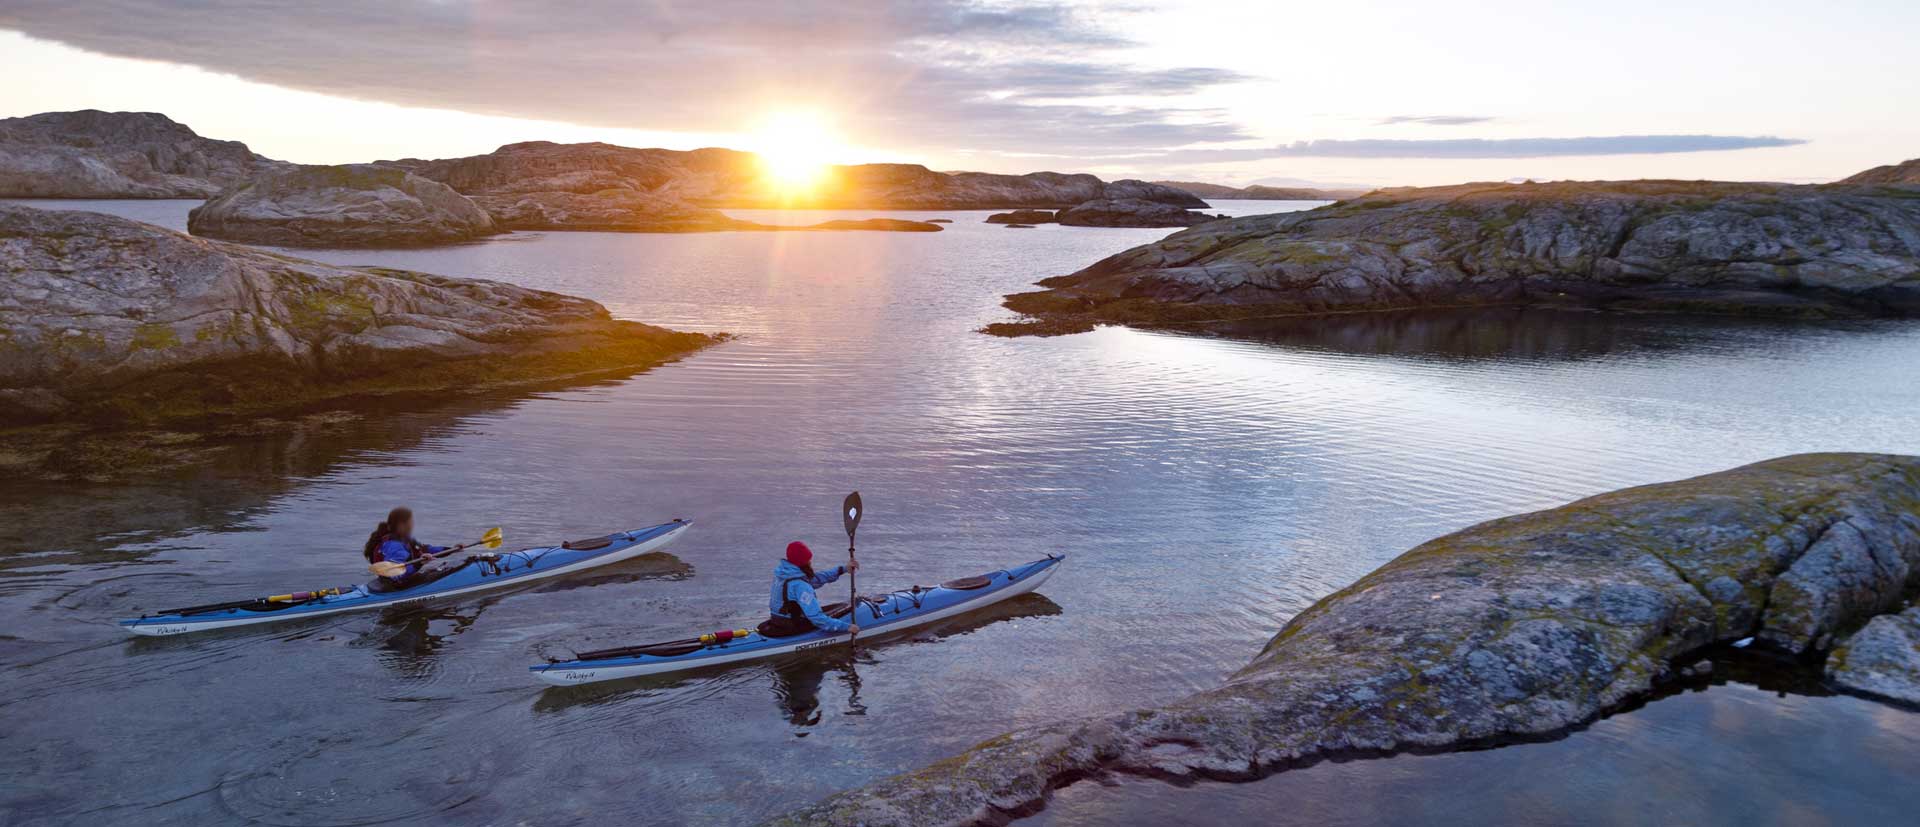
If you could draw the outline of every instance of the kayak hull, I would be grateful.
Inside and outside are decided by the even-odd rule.
[[[846,633],[811,632],[791,637],[767,638],[756,632],[745,637],[705,647],[688,654],[667,656],[648,655],[558,662],[529,667],[536,678],[550,685],[565,686],[663,674],[776,657],[849,643],[854,637]],[[990,583],[983,588],[958,590],[939,587],[913,592],[896,592],[879,599],[880,608],[864,601],[857,610],[862,638],[870,638],[914,628],[984,608],[1039,589],[1064,561],[1064,555],[1051,557],[984,576]]]
[[[341,594],[279,608],[240,608],[194,614],[162,614],[118,621],[121,628],[136,635],[163,636],[312,618],[379,608],[401,607],[486,592],[571,574],[613,564],[659,550],[680,537],[693,523],[677,520],[670,523],[608,535],[606,545],[595,548],[541,547],[500,554],[498,573],[491,573],[477,565],[470,565],[446,577],[401,592],[372,592],[363,584],[345,589]]]

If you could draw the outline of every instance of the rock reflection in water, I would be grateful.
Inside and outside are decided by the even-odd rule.
[[[1195,326],[1193,332],[1289,348],[1351,354],[1468,361],[1483,360],[1553,362],[1630,355],[1684,354],[1695,350],[1725,348],[1729,338],[1768,338],[1792,335],[1808,336],[1819,330],[1841,331],[1896,327],[1902,323],[1878,321],[1792,321],[1722,317],[1686,317],[1678,324],[1673,314],[1644,314],[1536,308],[1500,307],[1486,308],[1376,312],[1250,320]]]

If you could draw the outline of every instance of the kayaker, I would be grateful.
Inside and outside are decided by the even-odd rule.
[[[406,564],[405,572],[401,576],[378,578],[387,585],[397,589],[415,584],[421,568],[420,558],[426,555],[447,551],[446,547],[425,545],[412,538],[414,522],[410,508],[398,507],[391,510],[385,521],[380,523],[368,538],[363,550],[364,555],[370,565],[384,561],[388,562]]]
[[[818,629],[831,632],[859,632],[859,626],[830,616],[822,609],[815,590],[836,580],[848,572],[848,567],[842,566],[816,573],[811,566],[812,552],[804,542],[794,541],[788,545],[784,558],[776,565],[769,603],[771,618],[760,626],[761,633],[769,637],[786,637]]]

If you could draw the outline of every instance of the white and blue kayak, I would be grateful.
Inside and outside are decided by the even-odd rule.
[[[402,606],[505,588],[609,565],[661,549],[682,535],[692,522],[678,519],[668,523],[549,547],[539,547],[501,553],[476,554],[437,574],[428,582],[399,590],[383,590],[379,579],[364,584],[168,610],[118,622],[126,630],[139,635],[160,636],[324,616],[359,610]]]
[[[571,685],[669,673],[780,656],[848,643],[853,637],[847,633],[815,630],[792,636],[768,637],[757,630],[739,629],[712,633],[689,639],[577,653],[574,659],[529,667],[536,678],[553,685]],[[918,586],[878,596],[862,596],[852,611],[862,639],[897,632],[977,610],[1038,589],[1064,561],[1064,555],[1050,556],[1024,565],[942,583],[932,587]],[[847,603],[824,607],[830,615],[845,619],[850,612]]]

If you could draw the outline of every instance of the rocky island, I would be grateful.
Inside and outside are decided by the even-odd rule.
[[[263,173],[227,189],[189,213],[188,228],[193,235],[266,245],[334,247],[420,246],[473,240],[501,232],[487,212],[447,186],[391,167],[361,164],[334,166],[288,166]]]
[[[1059,211],[1057,221],[1065,226],[1157,228],[1166,227],[1189,227],[1224,218],[1224,215],[1211,215],[1169,204],[1130,198],[1104,198],[1090,201]]]
[[[157,113],[82,111],[48,113],[0,120],[0,197],[39,198],[205,198],[258,173],[279,168],[283,163],[256,155],[244,143],[203,138],[187,127]]]
[[[579,229],[654,232],[793,229],[732,219],[721,208],[887,209],[919,210],[1021,207],[1063,208],[1108,198],[1171,207],[1176,214],[1205,203],[1190,194],[1138,181],[1104,182],[1092,175],[940,173],[912,164],[874,164],[832,167],[818,185],[806,193],[784,193],[769,186],[756,155],[724,149],[677,150],[628,148],[604,143],[560,144],[536,141],[508,145],[485,155],[433,161],[411,159],[381,162],[447,185],[473,199],[507,229]],[[817,226],[809,229],[868,229],[926,231],[925,222],[881,223],[860,227]]]
[[[476,389],[642,368],[703,348],[717,339],[615,319],[596,302],[497,282],[386,269],[340,267],[194,237],[104,214],[0,205],[0,419],[0,426],[51,422],[147,425],[296,408],[347,397]]]
[[[1288,620],[1254,660],[1219,686],[1165,706],[1026,729],[985,741],[959,756],[837,796],[776,823],[892,827],[998,823],[1043,807],[1052,790],[1097,774],[1116,773],[1171,779],[1249,780],[1316,760],[1493,743],[1562,731],[1628,703],[1675,676],[1713,647],[1752,639],[1790,654],[1822,650],[1880,613],[1894,611],[1920,583],[1920,457],[1860,454],[1812,454],[1786,457],[1711,475],[1603,494],[1551,510],[1495,520],[1423,544]],[[1920,669],[1920,654],[1904,636],[1906,670]],[[1879,636],[1890,616],[1874,620],[1862,634]],[[1876,658],[1899,652],[1898,644],[1875,643]]]
[[[935,223],[889,218],[832,221],[806,226],[771,225],[729,217],[722,208],[947,210],[1021,208],[1063,210],[1060,222],[1081,226],[1184,227],[1210,218],[1188,210],[1206,203],[1187,191],[1137,180],[1104,181],[1089,174],[938,172],[914,164],[870,164],[830,167],[821,182],[804,192],[785,192],[769,181],[757,155],[714,148],[687,151],[533,141],[506,145],[488,154],[438,160],[406,159],[337,166],[301,166],[260,157],[238,142],[206,139],[162,115],[88,110],[0,120],[0,197],[141,198],[210,198],[189,223],[193,234],[258,244],[322,247],[402,247],[461,242],[512,230],[663,232],[838,230],[935,232]]]
[[[989,215],[984,222],[1015,227],[1029,227],[1040,224],[1057,223],[1067,226],[1156,228],[1163,227],[1187,227],[1226,217],[1201,213],[1178,205],[1134,198],[1100,198],[1059,210],[1021,209]]]
[[[1907,316],[1920,311],[1920,193],[1903,187],[1844,185],[1807,186],[1708,182],[1633,181],[1466,185],[1382,190],[1315,210],[1215,221],[1106,258],[1076,273],[1039,282],[1046,290],[1009,296],[1006,305],[1035,321],[991,326],[987,332],[1008,335],[1078,332],[1099,323],[1159,325],[1275,316],[1452,306],[1522,305],[1801,316]]]
[[[1188,192],[1208,200],[1343,200],[1365,194],[1365,189],[1325,189],[1309,187],[1281,187],[1255,184],[1242,187],[1196,182],[1168,181],[1157,181],[1152,183]]]

